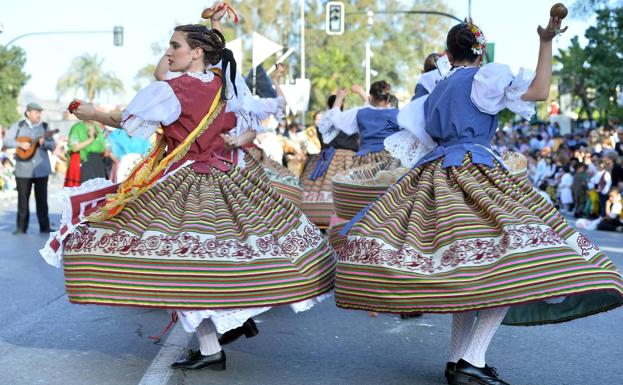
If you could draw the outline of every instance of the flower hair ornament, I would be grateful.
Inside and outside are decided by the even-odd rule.
[[[466,24],[468,28],[474,35],[476,39],[476,43],[472,45],[471,49],[474,54],[479,55],[483,55],[486,49],[487,41],[481,29],[476,25],[472,23],[468,22]]]

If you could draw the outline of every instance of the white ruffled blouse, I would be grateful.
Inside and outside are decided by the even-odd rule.
[[[508,65],[494,63],[490,63],[479,69],[473,80],[471,94],[471,101],[481,112],[494,115],[506,108],[529,120],[535,112],[535,103],[522,100],[522,95],[527,91],[535,75],[532,71],[521,68],[518,74],[514,75]],[[429,95],[425,95],[412,101],[399,110],[398,123],[403,130],[386,138],[384,142],[386,149],[395,157],[401,160],[402,166],[411,167],[438,146],[426,131],[425,126],[425,112],[424,105]],[[449,72],[445,77],[450,77],[453,73],[467,67],[458,67]]]
[[[179,100],[170,86],[166,81],[156,81],[138,92],[126,109],[122,113],[122,126],[130,136],[137,136],[145,139],[152,135],[159,126],[171,124],[178,119],[181,113],[181,106]],[[236,96],[229,76],[229,67],[226,75],[227,83],[227,101],[226,112],[235,112],[237,120],[237,126],[229,132],[233,135],[237,136],[248,130],[253,130],[259,132],[264,131],[261,121],[272,115],[279,115],[285,106],[285,101],[282,97],[258,99],[253,96],[240,74],[236,74],[235,82],[238,94]],[[197,78],[204,82],[212,82],[215,76],[213,72],[208,71],[204,73],[188,72],[187,75]],[[172,79],[185,74],[179,72],[169,72],[166,79]],[[220,68],[221,64],[215,66]]]

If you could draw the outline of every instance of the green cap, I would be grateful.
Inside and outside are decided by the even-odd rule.
[[[27,112],[29,110],[34,110],[43,111],[43,107],[39,104],[35,102],[31,102],[27,104],[26,108]]]

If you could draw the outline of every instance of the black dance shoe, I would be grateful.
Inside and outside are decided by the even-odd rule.
[[[49,234],[53,232],[58,231],[54,228],[50,228],[52,227],[45,229],[41,229],[40,232],[42,234]]]
[[[244,322],[242,326],[228,331],[219,337],[219,341],[220,345],[226,345],[232,343],[243,335],[247,338],[255,337],[259,332],[255,323],[251,317]]]
[[[446,379],[449,385],[453,385],[454,384],[454,380],[456,368],[456,363],[452,362],[448,362],[447,361],[446,366],[444,373]]]
[[[487,365],[483,368],[480,368],[473,365],[462,359],[457,362],[453,381],[451,385],[511,385],[499,378],[496,369]]]
[[[12,232],[13,235],[22,235],[26,234],[25,230],[17,229]]]
[[[423,316],[423,313],[419,312],[413,312],[409,313],[401,313],[400,316],[401,319],[417,318]]]
[[[185,359],[179,360],[172,364],[171,367],[175,369],[190,370],[197,370],[205,368],[221,371],[226,369],[226,356],[223,350],[211,355],[204,356],[198,351],[189,350],[187,357]]]

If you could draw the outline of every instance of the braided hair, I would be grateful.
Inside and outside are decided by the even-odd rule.
[[[472,48],[478,44],[476,37],[469,27],[468,23],[460,23],[451,28],[447,36],[446,45],[448,50],[451,54],[453,59],[459,61],[463,60],[474,61],[479,55],[473,52]]]
[[[234,89],[234,92],[237,96],[237,89],[235,81],[237,65],[232,51],[226,48],[226,41],[222,33],[216,29],[212,29],[200,24],[188,24],[176,27],[175,31],[184,33],[186,41],[191,49],[197,48],[201,48],[204,53],[203,60],[205,65],[216,65],[222,61],[222,66],[223,76],[226,76],[227,69],[230,65],[230,79]],[[226,100],[226,92],[222,92],[221,98]],[[223,81],[221,86],[225,89],[227,82]]]

